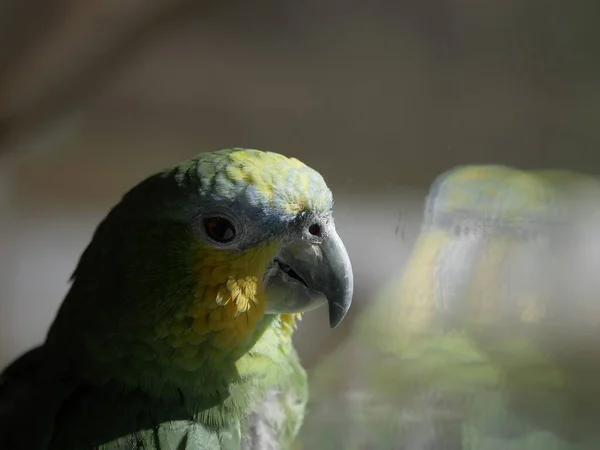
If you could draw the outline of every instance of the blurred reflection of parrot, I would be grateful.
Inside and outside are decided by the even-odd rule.
[[[332,213],[332,195],[320,174],[295,159],[256,150],[236,149],[205,153],[146,179],[126,194],[97,229],[74,274],[72,284],[43,345],[25,354],[5,370],[0,381],[0,450],[258,449],[290,449],[303,419],[307,393],[306,376],[290,340],[298,314],[328,302],[331,327],[337,326],[350,306],[353,290],[353,276],[347,252],[335,229]]]
[[[420,236],[400,277],[392,281],[366,310],[349,341],[310,374],[312,389],[302,439],[309,448],[434,450],[509,450],[600,449],[600,277],[596,274],[600,261],[600,221],[595,216],[600,209],[600,183],[592,177],[565,171],[522,171],[505,166],[461,166],[439,176],[430,189]],[[350,376],[341,386],[337,374],[342,366]],[[339,391],[325,400],[335,386]]]

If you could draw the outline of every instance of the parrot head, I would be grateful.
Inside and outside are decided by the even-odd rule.
[[[200,191],[201,203],[189,219],[193,230],[201,241],[205,256],[204,261],[207,280],[222,270],[228,280],[257,271],[255,280],[265,290],[264,309],[265,314],[281,314],[302,313],[328,302],[330,323],[333,329],[341,322],[350,306],[353,290],[353,276],[349,258],[335,227],[332,214],[333,198],[321,175],[296,159],[263,151],[234,149],[199,156],[200,178],[213,181]],[[239,299],[241,311],[252,306],[243,302],[251,300],[240,284],[234,296]]]
[[[328,303],[330,323],[334,328],[342,321],[351,304],[353,292],[353,275],[348,254],[336,230],[332,214],[333,197],[322,176],[296,159],[269,152],[236,148],[201,154],[144,180],[125,195],[98,227],[73,276],[73,284],[50,333],[65,341],[82,342],[76,356],[97,370],[135,365],[149,377],[153,367],[159,379],[168,377],[178,370],[196,378],[199,370],[215,366],[217,360],[239,358],[253,346],[269,326],[276,326],[291,335],[296,315]]]

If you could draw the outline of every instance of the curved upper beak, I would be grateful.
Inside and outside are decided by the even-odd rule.
[[[295,242],[287,246],[281,255],[282,260],[291,267],[304,281],[309,289],[325,296],[329,307],[329,316],[331,328],[335,328],[341,323],[351,305],[353,293],[353,273],[349,257],[345,247],[335,228],[331,226],[325,231],[321,243]]]

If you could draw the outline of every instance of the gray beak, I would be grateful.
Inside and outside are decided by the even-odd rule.
[[[350,260],[344,245],[337,233],[333,230],[323,241],[321,245],[321,250],[322,258],[319,265],[321,269],[315,276],[314,280],[315,284],[315,290],[321,289],[322,292],[328,300],[330,325],[332,329],[336,327],[341,323],[351,305],[353,294],[353,274]]]
[[[289,244],[281,253],[280,258],[286,264],[305,282],[308,289],[314,293],[321,294],[325,297],[329,306],[329,316],[331,328],[335,328],[341,323],[351,305],[353,293],[353,273],[349,257],[342,241],[332,225],[326,230],[320,243],[311,243],[304,241],[300,241]]]

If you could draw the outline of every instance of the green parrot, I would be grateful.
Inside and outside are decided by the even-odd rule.
[[[156,449],[188,450],[291,449],[303,420],[307,394],[307,379],[291,341],[300,314],[328,303],[331,328],[337,327],[350,307],[353,293],[353,274],[348,255],[334,225],[332,194],[321,175],[296,159],[257,150],[234,148],[202,154],[150,177],[131,189],[102,221],[76,267],[71,285],[43,344],[19,358],[3,372],[0,381],[0,449],[13,450],[105,450]]]
[[[575,250],[577,241],[585,247],[599,239],[597,218],[593,219],[600,201],[600,182],[591,176],[565,171],[528,171],[497,165],[471,165],[451,169],[434,180],[427,199],[421,233],[404,268],[376,296],[359,319],[348,342],[310,373],[311,395],[301,438],[308,448],[435,450],[596,450],[600,448],[600,349],[596,343],[600,337],[600,286],[585,268],[597,268],[600,261],[585,261],[585,252]],[[337,374],[341,369],[352,375],[341,384]],[[595,229],[595,234],[581,235],[581,229]]]

